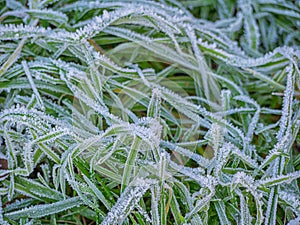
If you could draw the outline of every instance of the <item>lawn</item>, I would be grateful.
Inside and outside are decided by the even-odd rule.
[[[0,0],[0,224],[102,225],[136,224],[143,225],[236,225],[285,225],[300,225],[300,103],[300,0],[294,0],[120,0],[79,1],[73,0]]]

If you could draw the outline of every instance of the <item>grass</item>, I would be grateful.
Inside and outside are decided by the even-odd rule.
[[[299,37],[300,9],[299,1],[253,1],[193,0],[185,1],[165,0],[158,1],[138,0],[104,1],[38,0],[25,1],[1,0],[0,5],[0,200],[0,224],[102,224],[151,224],[155,225],[180,224],[242,224],[298,224],[300,220],[300,195],[299,188],[300,166],[299,145],[300,107]]]

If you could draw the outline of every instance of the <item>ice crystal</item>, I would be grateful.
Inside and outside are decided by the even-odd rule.
[[[7,1],[0,1],[0,179],[0,224],[25,224],[54,223],[63,223],[132,224],[257,224],[299,224],[299,157],[296,152],[299,139],[299,57],[299,1],[272,0],[206,1],[95,0],[91,1],[49,0]]]

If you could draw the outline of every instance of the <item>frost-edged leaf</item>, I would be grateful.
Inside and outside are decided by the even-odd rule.
[[[112,208],[105,218],[104,219],[101,224],[103,225],[108,224],[115,224],[122,223],[140,200],[143,196],[146,191],[150,188],[151,181],[144,180],[140,179],[142,180],[137,180],[137,185],[139,186],[127,187],[125,190],[121,195],[117,202]]]
[[[243,13],[244,19],[244,26],[245,34],[247,42],[248,45],[250,50],[256,51],[258,50],[260,34],[259,31],[258,26],[255,19],[253,15],[253,11],[251,3],[251,1],[246,0],[248,1],[239,1],[239,6],[241,9]]]
[[[61,200],[62,198],[62,194],[55,190],[51,189],[48,187],[46,187],[38,182],[31,179],[23,178],[19,176],[17,177],[15,177],[15,191],[23,194],[26,196],[28,196],[37,199],[46,199]]]
[[[285,146],[287,142],[287,137],[289,136],[284,136],[274,147],[274,149],[272,149],[261,164],[260,167],[260,169],[262,169],[276,159],[276,158],[281,157],[289,157],[289,155],[283,152]]]
[[[240,159],[246,164],[253,168],[258,168],[258,163],[253,159],[247,155],[242,151],[235,147],[232,148],[232,153],[238,158]]]
[[[18,219],[23,217],[34,218],[40,218],[49,215],[64,211],[68,209],[80,206],[82,203],[81,199],[78,197],[74,197],[64,200],[60,201],[50,204],[37,205],[19,210],[19,211],[10,212],[5,214],[6,217],[13,219]]]
[[[282,175],[283,168],[284,164],[284,158],[282,157],[276,160],[273,166],[273,177],[269,178],[264,181],[261,181],[263,185],[267,186],[271,186],[271,189],[268,202],[267,213],[266,211],[267,222],[275,223],[276,219],[276,213],[278,201],[278,189],[279,189],[278,185],[284,183],[288,183],[295,179],[299,178],[299,171],[293,173],[289,175]],[[280,121],[280,128],[278,132],[276,137],[278,141],[286,134],[290,133],[292,123],[291,122],[293,109],[292,105],[294,89],[295,78],[293,72],[293,67],[291,63],[286,69],[287,75],[287,81],[286,88],[284,94],[282,114]]]
[[[232,224],[228,221],[230,220],[227,218],[225,206],[223,202],[221,201],[216,201],[215,200],[214,205],[218,214],[219,220],[222,225],[228,224],[228,225]]]
[[[22,65],[24,69],[24,71],[27,77],[32,89],[38,100],[40,106],[43,111],[45,109],[44,104],[34,82],[32,78],[32,76],[27,64],[26,61],[22,61]]]
[[[6,142],[6,146],[8,150],[7,154],[7,158],[8,168],[10,169],[15,168],[16,164],[17,164],[17,160],[16,156],[15,147],[13,145],[12,140],[8,132],[5,123],[4,127],[5,126],[3,130],[4,136]]]
[[[265,218],[265,224],[275,224],[276,218],[276,213],[278,201],[277,191],[278,193],[278,187],[276,187],[272,189],[271,190],[269,197],[266,213]]]
[[[283,90],[286,88],[283,85],[279,84],[275,81],[267,76],[261,73],[248,68],[243,68],[247,71],[254,76],[264,81],[277,88],[281,90]]]
[[[187,213],[187,216],[186,214],[185,218],[188,222],[193,216],[195,214],[199,212],[204,208],[205,208],[208,203],[209,205],[210,200],[213,196],[214,194],[214,190],[209,190],[212,192],[208,194],[208,195],[197,201],[195,207],[190,211],[192,212]]]
[[[24,44],[25,44],[26,40],[27,39],[23,38],[16,49],[14,51],[9,57],[3,65],[1,65],[0,72],[0,78],[9,68],[10,67],[11,67],[19,57]],[[1,32],[1,28],[0,31]],[[1,36],[1,33],[0,34]]]
[[[287,76],[287,81],[286,88],[284,92],[284,97],[283,104],[282,115],[280,121],[280,129],[277,134],[277,138],[280,142],[280,140],[283,136],[285,131],[289,131],[291,125],[292,111],[293,113],[292,104],[294,91],[295,77],[293,69],[293,67],[291,64],[286,68]]]
[[[160,113],[160,106],[161,102],[160,97],[160,91],[158,89],[154,89],[152,92],[152,96],[150,101],[149,104],[147,112],[147,117],[149,117],[158,118]]]
[[[0,40],[23,39],[21,38],[31,38],[45,35],[50,31],[42,27],[38,27],[23,25],[3,25],[1,26],[0,27]]]
[[[270,187],[286,183],[289,183],[296,179],[298,179],[300,176],[300,172],[298,171],[284,175],[281,175],[276,177],[270,178],[268,178],[264,180],[259,181],[259,185],[265,187]]]
[[[99,200],[104,204],[107,209],[110,209],[111,208],[110,204],[106,199],[105,197],[97,187],[94,183],[85,176],[83,174],[84,179],[91,188]]]
[[[12,174],[10,174],[10,182],[8,190],[8,194],[7,196],[9,200],[12,200],[13,199],[14,191],[15,193],[15,188],[14,175]]]
[[[25,13],[26,13],[33,17],[38,18],[42,20],[48,21],[51,23],[55,22],[58,24],[62,24],[67,23],[68,19],[68,17],[64,14],[60,12],[51,10],[52,9],[44,10],[32,9],[30,10],[26,10]]]
[[[250,214],[249,210],[248,205],[244,196],[243,195],[240,190],[236,190],[236,192],[238,195],[240,199],[240,209],[241,211],[240,216],[241,214],[240,224],[244,224],[246,225],[246,224],[250,225],[252,220],[252,216]]]
[[[135,136],[131,146],[129,154],[125,164],[122,180],[122,190],[124,190],[127,185],[128,185],[133,174],[131,173],[134,172],[135,174],[135,162],[139,148],[140,142],[141,140],[137,137]]]

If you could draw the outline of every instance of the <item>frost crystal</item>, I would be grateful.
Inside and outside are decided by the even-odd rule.
[[[81,1],[56,0],[0,1],[0,197],[0,224],[39,224],[61,222],[65,223],[128,224],[151,224],[155,225],[178,224],[256,224],[299,224],[300,209],[299,196],[299,157],[296,153],[299,140],[300,35],[297,29],[300,24],[299,1],[273,0],[204,1],[98,0]],[[81,211],[80,217],[73,216]]]

